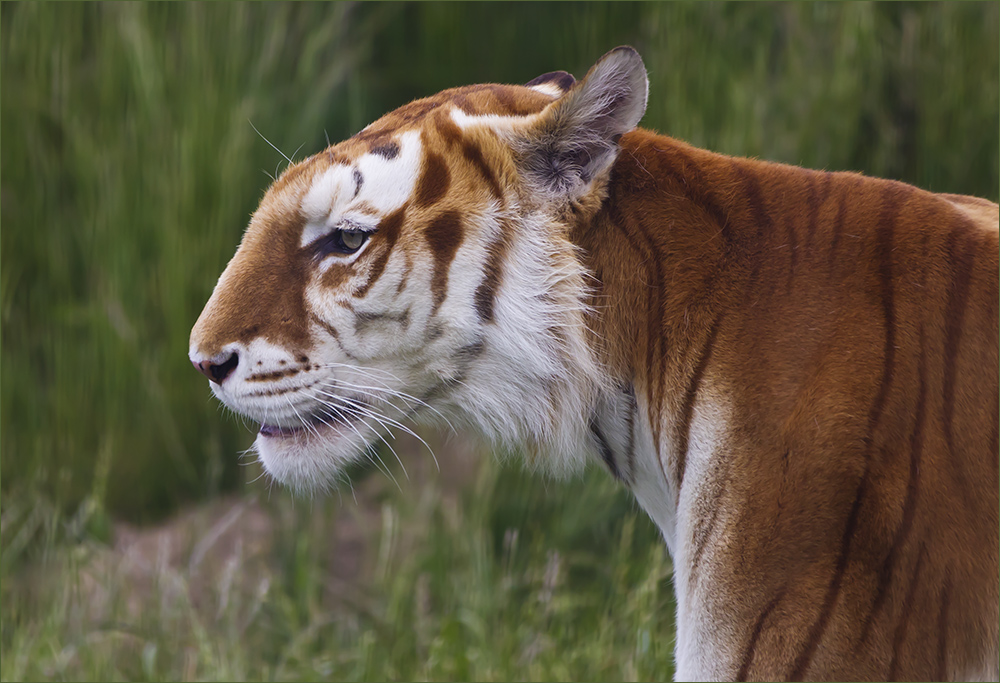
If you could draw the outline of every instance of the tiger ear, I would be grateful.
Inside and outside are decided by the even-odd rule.
[[[611,167],[619,151],[618,142],[621,136],[635,127],[645,112],[648,89],[647,73],[639,55],[632,47],[618,47],[604,55],[590,70],[584,78],[570,87],[567,93],[543,110],[529,126],[518,133],[515,147],[524,177],[534,187],[549,194],[573,198],[583,194],[593,179]]]

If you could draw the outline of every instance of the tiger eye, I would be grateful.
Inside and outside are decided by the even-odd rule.
[[[359,231],[341,231],[341,237],[343,245],[346,249],[353,252],[360,248],[365,242],[367,235],[365,232]]]

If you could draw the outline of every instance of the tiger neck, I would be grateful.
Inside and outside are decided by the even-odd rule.
[[[731,183],[725,176],[731,159],[638,128],[621,138],[622,151],[612,171],[605,202],[592,220],[576,227],[572,239],[582,250],[584,264],[599,282],[594,292],[591,328],[600,341],[601,360],[619,382],[633,382],[643,393],[656,394],[653,385],[671,372],[670,362],[708,331],[720,308],[728,303],[733,286],[742,285],[740,270],[729,267],[726,244],[720,235],[720,224],[734,230],[731,208],[718,188]]]
[[[744,284],[742,271],[728,261],[727,243],[720,237],[720,225],[728,225],[731,212],[716,184],[731,172],[729,159],[641,129],[622,136],[622,151],[612,171],[605,201],[593,219],[573,230],[573,241],[580,247],[584,264],[596,278],[589,322],[602,366],[609,370],[612,382],[623,389],[599,406],[596,420],[602,456],[611,470],[627,484],[660,527],[671,546],[686,445],[684,431],[685,391],[698,372],[699,359],[715,332],[720,312],[730,304],[732,293]]]

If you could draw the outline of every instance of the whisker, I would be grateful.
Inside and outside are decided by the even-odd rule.
[[[349,411],[354,415],[362,418],[366,416],[370,417],[378,422],[391,435],[391,430],[380,420],[378,415],[367,411],[362,411],[361,406],[352,402],[351,405],[344,405],[336,406],[320,399],[325,406],[342,411]],[[376,435],[386,446],[393,454],[399,463],[408,481],[409,479],[408,473],[402,461],[392,446],[377,430],[373,430]]]
[[[330,417],[349,428],[357,434],[363,443],[366,441],[360,431],[355,428],[351,421],[335,413],[339,412],[335,406],[329,406],[324,403],[324,407],[333,408],[335,412],[332,413],[325,409],[322,411],[325,416]],[[375,456],[382,465],[383,470],[387,475],[401,492],[402,490],[398,482],[376,451],[372,450]],[[332,428],[334,427],[320,416],[319,419],[324,424]],[[383,438],[382,440],[388,447],[388,444]],[[403,468],[404,474],[406,473],[405,467]],[[377,432],[375,434],[382,438]],[[327,441],[329,440],[325,439],[323,440]]]
[[[346,406],[335,406],[340,408],[351,409],[355,414],[359,412],[375,420],[391,433],[390,426],[394,426],[417,439],[429,451],[438,471],[440,471],[440,465],[433,450],[426,441],[407,426],[381,413],[376,412],[373,407],[359,402],[353,401],[349,398],[333,394],[317,389],[316,391],[321,395],[337,401],[350,403]],[[330,406],[330,402],[316,396],[316,398],[325,404]]]
[[[383,391],[391,397],[399,397],[408,404],[416,404],[417,406],[426,408],[432,412],[444,422],[453,432],[457,431],[454,426],[446,416],[434,407],[422,400],[410,394],[392,388],[387,386],[379,387],[373,387],[355,384],[339,379],[332,379],[331,382],[335,382],[343,386],[358,390],[360,393],[366,390],[376,392]],[[408,417],[416,411],[412,410],[408,414],[398,407],[390,403],[388,403]],[[380,400],[385,400],[384,398],[377,394],[366,394]],[[331,364],[356,369],[360,368],[343,364]]]
[[[254,125],[250,119],[248,119],[248,122],[254,130],[263,140],[283,157],[289,164],[293,163],[291,159],[287,156],[278,148],[265,137],[259,131]]]

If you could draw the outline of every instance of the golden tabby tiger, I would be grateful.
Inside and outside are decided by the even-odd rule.
[[[443,417],[466,422],[497,443],[516,446],[555,470],[601,460],[660,526],[674,559],[677,600],[677,677],[681,679],[998,679],[998,206],[977,198],[929,193],[903,183],[721,156],[636,127],[645,109],[648,80],[637,52],[621,47],[604,56],[579,83],[563,71],[541,76],[525,86],[481,85],[453,89],[403,106],[347,140],[290,167],[270,188],[192,333],[190,356],[225,405],[261,424],[256,449],[268,473],[296,488],[326,488],[344,467],[405,422]]]

